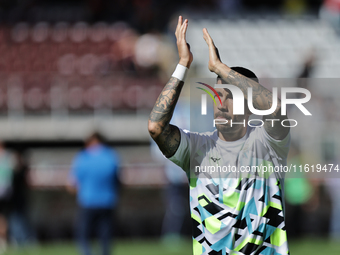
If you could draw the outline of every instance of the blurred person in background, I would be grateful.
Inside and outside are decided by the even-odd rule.
[[[320,188],[319,181],[306,173],[306,172],[287,173],[285,180],[286,215],[286,226],[289,237],[294,238],[301,238],[308,233],[311,234],[312,232],[320,234],[323,232],[324,222],[320,216],[322,209],[320,208],[325,208],[322,202],[325,202],[325,199],[320,199]],[[316,65],[317,57],[315,49],[311,49],[307,52],[308,54],[303,59],[303,63],[300,71],[297,76],[296,83],[297,86],[311,91],[311,79]],[[293,143],[289,152],[288,161],[292,165],[296,166],[305,165],[308,161],[305,157],[300,143]],[[289,106],[290,114],[293,116],[299,112],[292,105]],[[304,96],[297,92],[293,97],[300,98]],[[306,127],[310,127],[310,123],[305,122]],[[314,98],[316,97],[314,93]]]
[[[0,252],[6,250],[7,245],[8,225],[8,219],[10,211],[10,201],[12,194],[12,188],[13,190],[12,184],[13,178],[14,160],[12,155],[5,147],[2,141],[0,141]]]
[[[118,37],[116,42],[112,45],[111,50],[111,58],[116,65],[114,68],[116,70],[122,71],[131,75],[136,72],[135,53],[135,46],[138,39],[139,35],[135,30],[131,28],[127,25],[123,23],[124,24],[120,24],[122,30]]]
[[[69,190],[75,189],[77,193],[77,199],[79,207],[79,212],[77,228],[77,234],[82,255],[91,255],[91,249],[89,243],[92,231],[96,230],[100,241],[103,255],[110,255],[110,251],[112,227],[112,220],[114,209],[117,203],[118,197],[118,191],[119,181],[118,177],[119,165],[119,159],[118,155],[115,151],[103,144],[103,137],[98,133],[94,133],[86,140],[84,149],[75,156],[70,174],[70,183]]]
[[[311,49],[305,59],[304,57],[304,62],[302,66],[302,68],[298,76],[297,77],[297,86],[302,88],[310,90],[310,86],[309,82],[310,82],[308,78],[311,78],[315,69],[315,67],[317,59],[316,53],[314,49]],[[298,93],[295,95],[297,98],[301,98],[304,96],[300,94],[302,93]]]
[[[181,238],[181,231],[184,224],[187,213],[186,209],[188,210],[187,188],[188,182],[185,173],[176,165],[172,162],[167,160],[159,154],[159,150],[156,143],[152,140],[151,149],[151,153],[153,157],[156,160],[164,163],[164,169],[167,180],[167,183],[164,188],[164,192],[165,214],[163,219],[162,228],[162,237],[164,244],[168,246],[170,249],[174,249],[178,248],[174,244],[179,242]]]
[[[308,210],[309,209],[307,205],[312,199],[313,191],[313,187],[311,183],[307,178],[306,173],[299,172],[293,174],[289,173],[286,175],[285,184],[286,210],[287,219],[286,220],[287,232],[290,237],[295,238],[301,238],[305,230],[304,227],[306,223]],[[308,78],[310,78],[315,65],[315,52],[311,51],[305,59],[300,72],[297,77],[296,81],[298,87],[309,89]],[[296,143],[291,145],[288,157],[291,164],[297,166],[302,165],[303,162],[300,145]],[[297,92],[294,97],[299,98],[304,96]],[[289,106],[294,110],[293,105]]]
[[[162,233],[164,242],[169,246],[173,246],[174,242],[179,241],[180,239],[182,227],[184,226],[185,219],[188,200],[186,194],[187,196],[187,187],[188,183],[185,175],[181,169],[178,166],[171,162],[165,162],[165,172],[168,180],[168,184],[165,189],[166,214],[165,214],[162,227]]]
[[[28,209],[28,194],[29,190],[28,183],[28,176],[29,168],[24,153],[19,151],[14,154],[15,158],[15,163],[13,179],[12,185],[11,208],[9,224],[10,234],[10,239],[13,244],[19,245],[23,245],[33,241],[33,234],[30,228],[30,226],[27,213]]]
[[[286,176],[285,183],[286,212],[287,217],[286,220],[286,226],[288,235],[293,238],[301,238],[304,230],[304,223],[305,225],[309,207],[308,207],[307,203],[311,200],[313,193],[313,187],[309,180],[304,172],[298,172],[293,174],[288,173]],[[303,163],[301,152],[298,144],[292,144],[289,154],[289,160],[290,164],[297,166],[302,165]],[[317,206],[317,203],[313,203],[314,206]],[[311,201],[315,202],[314,200]]]
[[[275,174],[272,178],[261,177],[257,174],[252,177],[232,176],[231,178],[219,176],[215,178],[204,172],[190,172],[192,167],[212,164],[219,166],[258,166],[261,162],[266,161],[275,168],[286,164],[290,141],[289,128],[274,124],[265,124],[261,127],[248,127],[241,125],[217,124],[215,132],[199,133],[184,131],[176,126],[169,124],[184,83],[185,75],[193,60],[193,55],[186,41],[186,33],[189,22],[180,16],[176,30],[177,45],[180,61],[174,73],[159,96],[150,115],[148,128],[151,136],[155,141],[164,155],[183,169],[190,178],[190,204],[193,223],[193,245],[194,255],[201,254],[231,254],[234,250],[241,254],[289,254],[284,217],[283,177]],[[250,70],[243,68],[230,68],[221,62],[217,49],[207,30],[203,28],[203,37],[209,47],[209,70],[218,75],[218,82],[223,81],[228,84],[232,84],[243,90],[243,94],[247,95],[247,88],[252,87],[255,92],[253,97],[254,107],[261,110],[267,110],[272,104],[272,93],[257,82],[257,77]],[[232,94],[225,89],[216,89],[222,100],[220,106],[214,106],[214,118],[221,118],[225,120],[241,121],[240,116],[233,115]],[[263,117],[282,120],[288,118],[280,112],[280,101],[273,113]],[[249,109],[243,117],[246,124],[251,113]],[[190,162],[192,158],[196,163]]]

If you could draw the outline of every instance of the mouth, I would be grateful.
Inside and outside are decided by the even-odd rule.
[[[231,117],[227,116],[223,116],[219,115],[214,118],[216,119],[227,120],[231,120]]]

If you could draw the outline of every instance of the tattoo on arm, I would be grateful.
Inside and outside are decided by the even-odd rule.
[[[184,82],[172,76],[159,96],[155,104],[149,117],[149,125],[151,124],[153,128],[149,131],[152,137],[158,145],[160,149],[166,157],[170,157],[175,154],[180,142],[180,134],[179,129],[175,126],[169,124],[171,119],[177,102],[181,91],[184,84]]]
[[[272,92],[267,89],[255,81],[240,74],[233,70],[231,68],[229,72],[223,72],[222,70],[218,70],[217,74],[225,81],[228,83],[233,84],[240,88],[247,99],[247,93],[248,87],[251,87],[253,92],[253,102],[254,108],[261,110],[266,110],[271,108],[273,101],[273,97]],[[264,126],[269,135],[276,139],[283,139],[287,135],[289,131],[289,127],[284,127],[280,124],[282,120],[287,119],[287,115],[281,115],[281,101],[278,99],[277,107],[273,113],[264,117]],[[276,119],[281,120],[273,122],[271,121],[265,121],[268,119]]]

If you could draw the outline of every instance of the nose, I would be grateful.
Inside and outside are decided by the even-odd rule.
[[[218,107],[217,107],[219,111],[224,112],[229,112],[228,101],[228,99],[224,99],[226,100],[222,100],[222,105],[218,105]]]

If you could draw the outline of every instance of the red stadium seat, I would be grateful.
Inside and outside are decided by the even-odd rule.
[[[52,41],[59,43],[65,42],[68,38],[68,34],[69,24],[65,22],[58,22],[53,28],[51,32],[51,35]]]
[[[32,41],[37,43],[41,43],[47,40],[49,36],[49,24],[45,22],[39,22],[32,28],[31,33]]]

